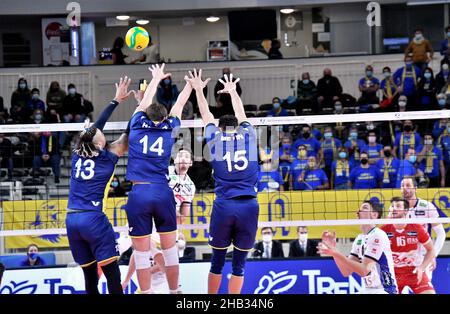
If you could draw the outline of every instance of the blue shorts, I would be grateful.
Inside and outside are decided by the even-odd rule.
[[[130,232],[129,233],[131,237],[142,237],[152,234],[152,219],[155,221],[156,230],[160,233],[165,233],[177,231],[176,210],[176,203],[172,189],[166,184],[135,184],[128,196],[128,201],[126,205],[126,210]]]
[[[259,205],[256,198],[244,198],[238,199],[217,199],[214,201],[210,223],[209,240],[209,245],[214,248],[219,249],[224,249],[229,247],[231,243],[238,249],[244,251],[253,249],[258,225]]]
[[[106,215],[102,212],[98,211],[84,211],[68,213],[66,217],[66,222],[67,234],[72,254],[75,262],[82,266],[87,266],[94,262],[98,263],[118,257],[119,255],[116,245],[114,230]]]

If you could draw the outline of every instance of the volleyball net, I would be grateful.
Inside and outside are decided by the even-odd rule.
[[[259,227],[273,227],[276,239],[289,240],[297,238],[297,226],[310,226],[309,238],[319,238],[324,229],[336,229],[338,237],[353,238],[359,233],[359,225],[411,222],[410,219],[388,219],[391,197],[402,195],[399,183],[403,177],[412,176],[418,182],[417,196],[435,205],[440,217],[415,219],[415,223],[439,223],[449,224],[450,196],[449,174],[450,170],[450,110],[429,111],[295,116],[289,109],[287,117],[264,117],[265,111],[255,107],[248,120],[256,128],[260,172],[258,181]],[[65,225],[71,170],[72,149],[83,123],[45,124],[0,125],[0,143],[2,148],[0,178],[0,238],[6,250],[26,247],[30,243],[36,243],[41,247],[68,247]],[[192,151],[193,163],[187,172],[197,188],[185,225],[178,226],[185,234],[188,242],[207,242],[210,217],[214,198],[214,181],[211,167],[207,161],[202,120],[182,120],[182,126],[174,135],[173,157],[181,149]],[[109,196],[103,208],[117,232],[127,230],[126,206],[128,194],[132,185],[125,177],[128,158],[126,154],[118,160],[112,185],[106,191]],[[359,220],[356,213],[362,203],[369,200],[383,208],[383,217],[379,220]],[[128,121],[107,123],[104,130],[108,143],[117,139],[126,127]]]

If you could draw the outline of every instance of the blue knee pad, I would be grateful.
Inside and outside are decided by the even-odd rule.
[[[213,249],[211,261],[211,267],[210,272],[214,274],[222,274],[222,270],[225,263],[225,258],[227,251],[226,249]]]
[[[232,264],[232,275],[237,276],[243,276],[244,274],[244,269],[247,256],[248,252],[246,251],[242,251],[235,248],[233,251]]]

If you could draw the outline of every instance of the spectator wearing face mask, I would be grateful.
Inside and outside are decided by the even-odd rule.
[[[27,111],[29,116],[30,115],[37,109],[42,110],[40,111],[45,112],[45,104],[40,98],[40,93],[39,89],[35,88],[34,87],[31,91],[31,98],[28,102],[26,108],[27,106]]]
[[[354,127],[351,127],[347,141],[344,144],[344,148],[346,148],[348,152],[349,156],[348,156],[350,164],[351,164],[352,168],[359,162],[360,156],[361,148],[365,146],[366,144],[364,140],[358,138],[358,131],[357,127],[353,126]]]
[[[449,105],[447,101],[447,96],[445,94],[441,93],[437,95],[436,94],[436,99],[439,109],[443,110],[444,109],[449,109]]]
[[[297,154],[298,147],[301,145],[305,145],[305,146],[307,150],[307,156],[316,156],[320,164],[323,158],[323,153],[321,147],[321,143],[312,135],[311,131],[311,127],[308,125],[304,125],[302,128],[302,133],[299,137],[294,143],[292,147],[292,155],[296,156]]]
[[[276,97],[274,97],[272,101],[272,110],[267,113],[267,116],[270,117],[287,116],[289,115],[286,109],[283,109],[281,106],[281,102],[280,98]]]
[[[394,106],[392,105],[395,103],[395,99],[398,98],[398,88],[393,79],[392,72],[390,67],[383,67],[383,78],[381,82],[380,88],[382,92],[382,101],[380,102],[380,106],[382,111],[392,111]]]
[[[417,157],[415,149],[411,148],[407,148],[405,156],[403,160],[400,160],[395,187],[400,189],[403,178],[408,177],[421,177],[421,183],[423,180],[422,173],[418,168],[417,161]]]
[[[374,72],[373,71],[373,66],[367,65],[365,69],[365,76],[359,80],[358,86],[361,93],[361,97],[358,100],[359,111],[364,113],[371,112],[374,104],[379,104],[379,100],[377,94],[380,84],[379,80],[373,76]]]
[[[405,152],[410,148],[416,149],[420,144],[422,140],[421,135],[414,131],[413,124],[411,120],[405,120],[403,123],[403,132],[397,134],[395,138],[394,147],[394,155],[400,159],[403,159]]]
[[[271,160],[267,160],[262,163],[260,171],[258,175],[258,192],[269,192],[284,191],[284,183],[282,178],[280,172],[273,168]]]
[[[417,95],[418,95],[418,109],[423,110],[437,110],[439,109],[436,98],[437,90],[436,84],[433,73],[432,68],[426,67],[423,74],[419,79]]]
[[[351,170],[353,169],[348,159],[348,154],[346,148],[340,148],[338,154],[338,158],[332,162],[332,174],[331,178],[332,189],[338,190],[342,190],[349,189],[349,182]]]
[[[35,244],[30,244],[27,249],[27,255],[26,259],[23,260],[20,265],[22,267],[37,266],[41,266],[46,265],[45,261],[39,256],[39,250],[37,245]]]
[[[403,112],[407,111],[407,104],[408,100],[406,96],[403,95],[398,98],[398,110],[399,112]]]
[[[383,158],[379,159],[376,164],[376,168],[378,169],[381,182],[381,188],[395,188],[396,182],[400,161],[393,155],[391,145],[385,145],[382,152]]]
[[[429,180],[429,185],[427,186],[431,188],[440,187],[445,187],[445,167],[442,152],[442,150],[438,148],[434,145],[434,141],[431,133],[426,133],[424,136],[424,142],[423,146],[417,148],[417,161],[419,164],[419,168]]]
[[[13,160],[12,158],[14,151],[13,145],[9,139],[5,137],[5,135],[0,133],[0,168],[7,168],[8,178],[8,180],[12,180],[13,168]]]
[[[295,154],[295,158],[292,163],[290,167],[290,176],[289,178],[290,182],[289,186],[290,186],[289,190],[300,190],[300,177],[302,173],[306,168],[308,163],[307,150],[306,145],[300,145],[298,148],[297,154]]]
[[[299,190],[324,190],[329,189],[329,183],[328,178],[324,171],[318,168],[315,156],[310,156],[312,157],[308,157],[308,162],[307,166],[298,179],[299,183]]]
[[[307,113],[318,113],[317,102],[317,88],[314,82],[310,78],[309,72],[306,72],[301,75],[302,80],[297,82],[297,99],[298,105],[296,109],[297,115],[301,115]]]
[[[214,94],[216,101],[216,107],[211,107],[213,113],[215,118],[219,118],[224,115],[228,115],[229,114],[234,115],[234,112],[231,101],[231,96],[227,93],[218,93],[218,91],[222,90],[225,86],[218,80],[214,88]],[[227,67],[222,69],[222,79],[223,81],[225,76],[230,76],[231,72],[230,68]],[[243,95],[242,94],[241,84],[238,81],[236,84],[236,91],[239,96]]]
[[[330,68],[325,68],[323,72],[323,77],[318,80],[317,89],[318,100],[319,110],[331,110],[334,108],[334,104],[339,100],[343,90],[338,77],[332,76],[332,72]]]
[[[308,239],[308,228],[305,226],[298,226],[297,231],[298,239],[291,241],[289,247],[289,257],[303,257],[307,256],[311,257],[314,256],[318,256],[317,251],[317,247],[318,243],[317,241]]]
[[[292,140],[290,136],[284,136],[281,141],[281,145],[279,149],[279,171],[283,181],[284,190],[289,190],[289,184],[291,172],[291,168],[292,164],[295,159],[291,152]]]
[[[366,152],[368,154],[369,160],[369,164],[373,165],[374,164],[378,161],[381,156],[381,151],[383,150],[383,146],[377,142],[377,137],[376,132],[372,130],[373,131],[369,131],[367,138],[367,144],[362,147],[361,150]]]
[[[408,99],[409,107],[415,108],[415,105],[417,101],[417,95],[418,79],[421,77],[422,73],[421,69],[413,64],[413,59],[411,56],[407,55],[404,60],[405,62],[405,66],[400,68],[395,71],[393,78],[395,83],[398,87],[398,91],[400,95],[405,95]]]
[[[321,148],[323,152],[324,160],[324,165],[325,165],[324,169],[327,177],[331,177],[331,168],[333,161],[337,159],[339,150],[342,146],[342,142],[334,136],[333,131],[333,127],[327,126],[324,130],[324,136],[321,142]]]
[[[86,111],[84,107],[84,100],[82,95],[78,93],[74,84],[68,84],[68,95],[64,99],[62,109],[63,118],[66,123],[75,122],[79,122],[77,123],[83,122],[86,118]]]
[[[450,60],[449,63],[443,63],[441,66],[441,70],[437,74],[435,78],[436,82],[436,87],[437,93],[443,93],[445,94],[447,90],[448,89],[444,88],[449,80],[450,74],[450,68],[449,70],[450,64]]]
[[[373,189],[378,187],[380,179],[379,173],[376,167],[369,164],[369,155],[365,152],[360,153],[360,165],[355,167],[350,174],[350,188],[355,189]]]
[[[108,197],[122,197],[126,196],[125,190],[121,187],[120,181],[118,177],[119,176],[114,176],[112,181],[111,182],[110,187],[108,193]]]
[[[178,97],[179,93],[179,91],[176,84],[173,84],[172,79],[171,77],[168,77],[163,80],[160,83],[158,87],[157,94],[157,102],[165,106],[168,112],[169,112],[176,101]]]
[[[334,105],[334,113],[337,114],[342,114],[344,113],[342,103],[340,101],[336,101]]]
[[[35,109],[29,118],[29,122],[28,120],[27,123],[34,124],[39,124],[48,122],[45,119],[44,115],[44,111],[40,109]]]
[[[440,49],[440,53],[443,58],[441,62],[442,63],[449,62],[450,64],[450,48],[449,50],[450,44],[449,46],[450,38],[450,26],[447,26],[445,29],[445,38],[441,43]]]
[[[26,107],[27,103],[31,100],[31,93],[28,87],[26,79],[22,78],[18,80],[18,84],[17,88],[13,93],[11,97],[11,106],[10,110],[11,118],[15,123],[23,123],[27,118],[27,113]]]
[[[419,28],[415,30],[414,37],[405,50],[405,56],[411,54],[412,54],[412,60],[415,66],[422,70],[423,70],[427,67],[429,62],[432,60],[434,52],[431,44],[423,35],[423,30]]]
[[[46,100],[48,113],[53,115],[56,113],[61,114],[62,112],[62,108],[64,100],[66,96],[66,92],[62,89],[60,87],[59,83],[56,81],[52,81],[50,84],[49,90],[47,91]]]
[[[273,229],[270,227],[263,227],[261,230],[262,237],[262,241],[257,242],[254,247],[253,257],[266,258],[264,259],[277,258],[284,258],[284,253],[282,248],[282,244],[278,241],[273,239]]]

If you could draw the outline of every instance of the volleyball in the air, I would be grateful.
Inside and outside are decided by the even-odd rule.
[[[149,35],[147,31],[143,28],[141,27],[134,27],[130,29],[129,29],[125,37],[125,41],[128,47],[134,50],[139,51],[143,50],[144,49],[148,46],[149,42]]]

